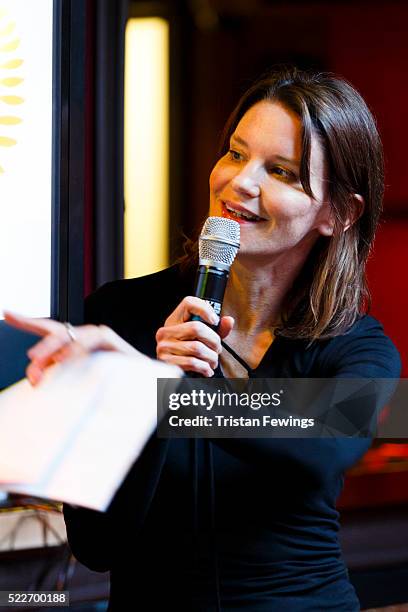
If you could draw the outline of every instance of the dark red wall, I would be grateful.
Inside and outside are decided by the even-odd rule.
[[[344,75],[360,90],[377,118],[384,145],[386,161],[386,182],[387,186],[385,202],[387,212],[398,212],[408,215],[408,157],[407,153],[408,131],[407,113],[408,105],[408,4],[388,2],[376,5],[344,6],[329,12],[329,20],[328,55],[330,66],[334,71]]]

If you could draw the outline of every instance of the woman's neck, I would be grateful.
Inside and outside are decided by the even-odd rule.
[[[300,262],[296,265],[289,266],[279,258],[274,262],[269,262],[267,266],[258,265],[249,259],[237,258],[232,266],[223,304],[223,314],[233,316],[235,320],[234,330],[252,336],[258,335],[268,330],[272,330],[280,321],[284,300],[304,262]]]

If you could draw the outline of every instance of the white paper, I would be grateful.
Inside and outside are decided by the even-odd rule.
[[[62,501],[104,511],[129,470],[157,425],[157,378],[177,378],[178,369],[143,356],[129,357],[116,353],[100,352],[48,368],[41,384],[33,388],[25,379],[0,393],[0,489]]]

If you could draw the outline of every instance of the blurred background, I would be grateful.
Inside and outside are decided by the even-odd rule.
[[[290,62],[300,67],[333,71],[348,79],[361,92],[376,117],[385,148],[386,188],[383,218],[368,269],[373,315],[379,319],[401,353],[404,377],[408,375],[406,317],[408,302],[405,271],[408,261],[408,156],[404,148],[408,139],[408,124],[404,116],[408,105],[408,4],[389,0],[313,2],[262,0],[170,0],[166,2],[140,2],[136,0],[55,0],[54,5],[59,51],[53,64],[60,70],[58,111],[59,141],[53,153],[58,159],[54,196],[59,194],[59,243],[53,255],[54,316],[75,322],[81,321],[83,297],[108,280],[146,274],[165,267],[181,254],[184,238],[195,234],[208,208],[208,177],[216,158],[221,129],[230,111],[249,84],[276,63]],[[393,610],[408,610],[408,446],[404,440],[376,440],[371,450],[347,475],[339,506],[343,516],[341,536],[345,557],[364,610],[394,605]],[[54,589],[56,582],[71,590],[72,610],[105,610],[108,577],[90,572],[69,557],[60,523],[49,522],[58,509],[37,507],[35,503],[18,504],[7,499],[0,519],[8,517],[0,532],[3,544],[1,589],[43,585]],[[20,524],[33,524],[29,538],[16,545]],[[24,369],[24,356],[18,354],[8,382]],[[54,540],[43,539],[54,530]]]

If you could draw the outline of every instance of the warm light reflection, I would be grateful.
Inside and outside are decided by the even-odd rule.
[[[129,20],[126,30],[125,65],[125,161],[124,173],[125,209],[124,227],[125,231],[125,277],[132,277],[144,275],[168,266],[168,199],[169,97],[169,31],[168,22],[161,18],[135,18]]]

